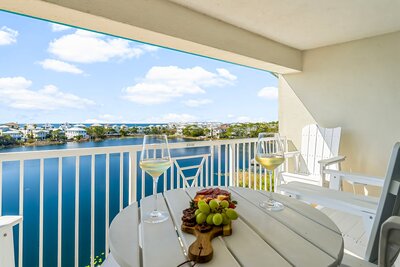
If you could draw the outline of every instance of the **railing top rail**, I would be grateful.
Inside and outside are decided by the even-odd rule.
[[[36,151],[7,152],[0,153],[0,161],[30,160],[44,158],[58,158],[63,157],[84,156],[100,154],[135,152],[140,151],[143,145],[128,145],[126,146],[115,146],[95,147],[85,148],[63,149],[44,150]],[[175,149],[197,147],[204,147],[222,145],[256,142],[258,138],[247,138],[243,139],[211,140],[203,141],[183,142],[169,143],[170,149]],[[157,145],[153,147],[157,150]]]

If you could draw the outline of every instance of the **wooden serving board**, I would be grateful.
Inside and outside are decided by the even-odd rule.
[[[198,263],[203,263],[207,262],[211,260],[213,256],[213,250],[211,242],[214,237],[221,236],[228,236],[232,234],[232,227],[230,222],[229,224],[222,226],[213,226],[213,228],[207,232],[200,232],[196,226],[186,226],[182,224],[181,228],[183,232],[185,232],[196,236],[196,241],[190,245],[188,253],[189,259]]]

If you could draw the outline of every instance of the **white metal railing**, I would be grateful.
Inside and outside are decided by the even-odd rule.
[[[45,169],[45,161],[49,159],[57,159],[57,176],[58,182],[57,191],[57,267],[62,266],[62,225],[63,217],[62,213],[63,205],[63,158],[75,158],[75,197],[74,212],[75,216],[74,225],[74,266],[79,267],[79,247],[80,181],[88,177],[80,177],[81,161],[82,157],[90,157],[90,250],[91,266],[94,266],[93,261],[95,254],[95,226],[96,156],[105,154],[105,225],[104,232],[106,237],[104,247],[106,257],[109,251],[108,234],[110,219],[110,155],[119,155],[119,201],[118,209],[122,210],[126,205],[146,196],[146,175],[138,167],[138,162],[141,145],[134,145],[130,146],[118,146],[23,152],[0,153],[0,216],[2,215],[3,191],[3,176],[4,168],[3,163],[15,161],[19,162],[19,215],[24,216],[24,191],[25,162],[29,160],[39,161],[39,229],[24,228],[23,222],[19,227],[18,250],[18,267],[28,266],[28,263],[23,263],[23,237],[25,231],[39,231],[39,248],[38,263],[33,265],[42,267],[44,258],[43,245],[44,205],[45,189],[44,185]],[[224,186],[233,185],[261,189],[262,183],[269,184],[269,190],[273,190],[273,181],[269,181],[265,171],[255,163],[254,158],[257,138],[250,139],[240,139],[170,143],[169,145],[173,159],[173,166],[160,177],[163,182],[163,191],[170,189],[192,186]],[[201,148],[206,149],[207,153],[191,154],[190,149]],[[124,175],[125,158],[128,162],[128,173]],[[128,180],[128,189],[124,188],[124,179]],[[192,160],[192,165],[184,164],[185,160]],[[195,171],[194,175],[187,176],[187,171]],[[127,193],[128,203],[124,203],[124,197]],[[173,156],[179,152],[184,155]]]

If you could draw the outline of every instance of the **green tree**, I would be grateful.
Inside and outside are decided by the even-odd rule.
[[[106,129],[104,127],[98,126],[92,126],[87,128],[86,128],[88,136],[89,134],[90,138],[92,138],[96,140],[101,140],[105,138],[106,136]]]

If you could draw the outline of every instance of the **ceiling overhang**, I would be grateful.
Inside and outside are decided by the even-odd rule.
[[[224,22],[168,1],[154,0],[112,0],[45,0],[1,0],[0,9],[52,21],[148,43],[170,48],[260,69],[283,74],[298,72],[302,70],[302,51],[274,41]]]

